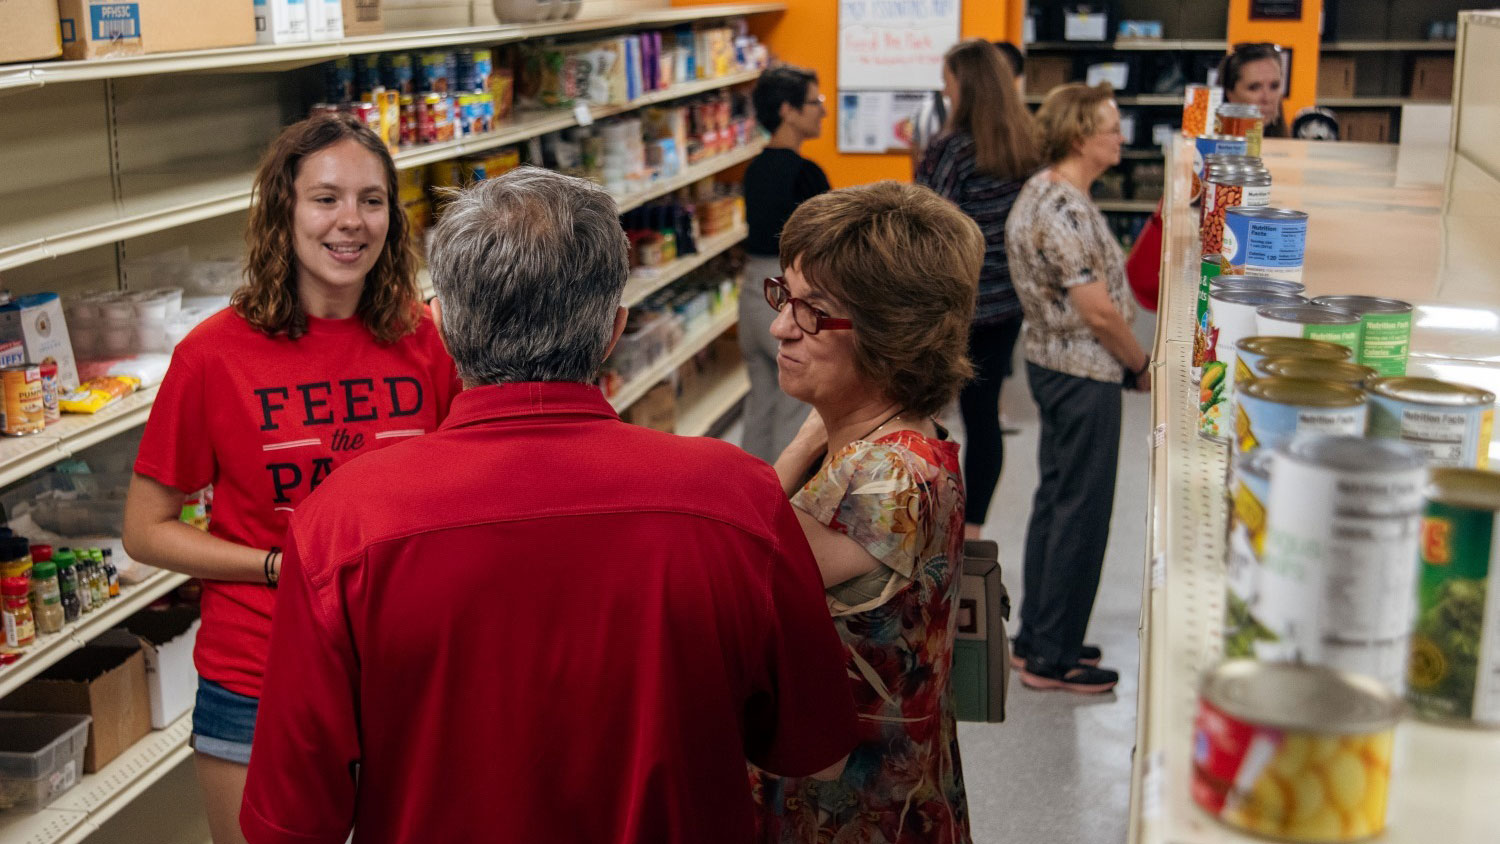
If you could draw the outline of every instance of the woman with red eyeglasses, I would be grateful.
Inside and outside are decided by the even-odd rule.
[[[933,419],[972,374],[966,348],[985,242],[978,226],[956,207],[926,188],[884,182],[809,198],[790,218],[779,241],[784,277],[765,279],[762,289],[775,317],[770,330],[778,345],[778,382],[787,395],[812,405],[813,414],[774,464],[823,575],[830,613],[847,650],[847,670],[860,719],[860,741],[835,781],[779,777],[752,769],[752,788],[759,810],[759,842],[856,841],[968,843],[971,838],[949,685],[964,540],[964,492],[956,445]]]

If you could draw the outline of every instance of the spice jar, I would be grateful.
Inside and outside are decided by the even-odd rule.
[[[38,633],[51,634],[60,632],[65,622],[65,614],[62,608],[56,564],[49,560],[35,562],[32,570],[30,590],[30,600],[36,628]]]
[[[108,587],[107,578],[103,569],[102,556],[100,549],[90,549],[89,583],[91,600],[95,608],[101,608],[108,600]]]
[[[108,584],[108,596],[111,598],[117,598],[120,594],[120,581],[118,571],[112,560],[112,549],[104,549],[102,553],[103,555],[103,565]]]
[[[29,577],[11,577],[0,580],[0,616],[3,616],[4,638],[5,646],[12,649],[28,647],[35,641],[35,624],[29,601]]]
[[[61,605],[63,609],[65,623],[70,623],[78,619],[82,612],[82,604],[78,593],[79,585],[74,554],[68,549],[64,548],[57,551],[54,560],[56,565]]]
[[[32,566],[32,559],[29,553],[29,543],[23,538],[11,536],[0,538],[0,579],[18,577],[28,577]]]

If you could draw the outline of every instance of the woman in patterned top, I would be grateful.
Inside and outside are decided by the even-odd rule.
[[[1011,362],[1022,322],[1022,311],[1011,282],[1005,242],[1006,223],[1015,199],[1039,162],[1031,117],[1023,103],[1010,66],[996,46],[982,39],[968,39],[952,47],[944,57],[945,94],[953,105],[942,133],[929,143],[915,179],[951,201],[979,225],[987,246],[978,281],[978,298],[967,349],[977,373],[958,396],[967,445],[962,462],[969,495],[967,536],[978,539],[1003,467],[1004,448],[999,418],[1002,385],[1011,370]]]
[[[1102,214],[1088,196],[1091,183],[1119,161],[1122,142],[1119,113],[1110,87],[1073,84],[1055,88],[1036,115],[1044,168],[1026,182],[1007,224],[1007,244],[1013,281],[1026,315],[1022,338],[1030,387],[1040,411],[1039,480],[1026,540],[1021,628],[1013,651],[1024,685],[1096,694],[1113,689],[1119,674],[1099,667],[1100,651],[1083,643],[1098,584],[1108,537],[1119,448],[1122,388],[1150,390],[1149,359],[1129,328],[1135,309],[1125,276],[1123,254]]]
[[[767,301],[778,313],[770,329],[779,342],[779,382],[785,393],[813,405],[814,412],[774,467],[794,505],[824,578],[830,612],[847,649],[848,671],[860,717],[861,739],[838,779],[781,778],[753,769],[751,782],[759,810],[759,840],[770,842],[816,841],[969,844],[970,832],[949,683],[963,551],[964,496],[956,446],[933,419],[972,374],[965,350],[984,244],[978,225],[926,188],[885,182],[828,193],[805,202],[790,218],[779,242],[785,277],[764,280]]]

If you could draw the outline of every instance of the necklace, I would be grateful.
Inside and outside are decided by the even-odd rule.
[[[893,421],[901,417],[902,411],[898,410],[897,412],[888,417],[865,434],[855,439],[864,441],[873,434]]]

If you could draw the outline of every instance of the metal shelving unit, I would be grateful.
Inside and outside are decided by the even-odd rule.
[[[1223,52],[1228,48],[1225,40],[1203,39],[1118,39],[1114,41],[1087,42],[1083,41],[1055,41],[1037,42],[1027,45],[1028,52],[1059,51],[1147,51],[1151,52],[1180,51]]]
[[[1198,277],[1197,227],[1186,198],[1191,148],[1179,140],[1169,159],[1161,307],[1154,353],[1146,576],[1143,580],[1137,737],[1132,777],[1129,844],[1244,844],[1264,840],[1222,825],[1196,806],[1189,795],[1193,774],[1192,730],[1200,675],[1220,659],[1225,584],[1224,559],[1226,448],[1198,437],[1196,429],[1197,388],[1189,374]],[[1478,232],[1489,223],[1488,209],[1453,211],[1439,224],[1440,192],[1397,177],[1395,150],[1360,143],[1338,148],[1308,142],[1268,141],[1267,162],[1286,185],[1272,188],[1275,203],[1311,211],[1306,277],[1325,293],[1366,280],[1362,293],[1384,293],[1431,305],[1433,318],[1467,309],[1476,320],[1500,309],[1483,269],[1496,249],[1493,241],[1440,242],[1435,231],[1445,227]],[[1377,840],[1391,844],[1490,844],[1500,826],[1500,802],[1493,799],[1500,776],[1500,732],[1449,728],[1407,718],[1398,726],[1391,783],[1390,827]],[[1465,337],[1463,353],[1423,347],[1443,336],[1418,330],[1413,335],[1413,373],[1430,374],[1429,366],[1453,366],[1462,355],[1473,356],[1475,370],[1488,370],[1494,331],[1488,328]],[[1401,256],[1377,248],[1397,235],[1404,240]],[[1500,196],[1500,183],[1487,176],[1486,197]]]
[[[541,23],[391,32],[379,35],[345,38],[340,41],[282,45],[260,45],[81,61],[58,61],[0,65],[0,92],[41,86],[178,73],[239,70],[274,72],[338,58],[373,53],[471,45],[501,45],[545,37],[668,26],[682,23],[785,11],[785,2],[758,2],[646,10],[634,14]]]
[[[708,323],[688,333],[664,356],[645,370],[629,380],[609,401],[616,411],[623,411],[641,398],[657,384],[667,377],[737,323],[737,306],[733,303],[726,303],[719,312],[711,317]]]

